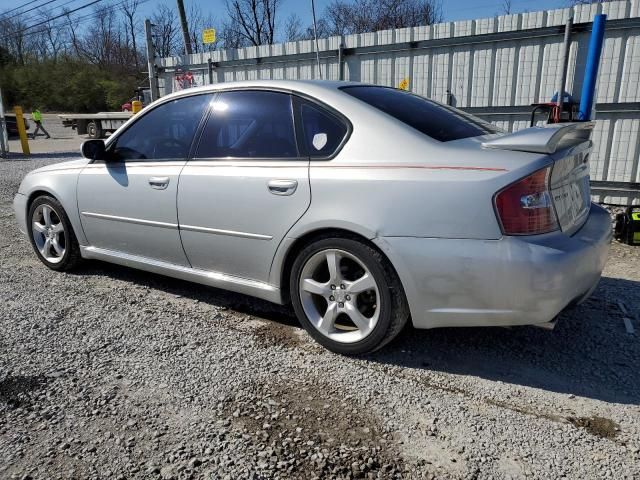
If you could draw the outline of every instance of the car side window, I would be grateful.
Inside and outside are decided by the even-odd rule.
[[[149,161],[183,159],[188,157],[193,138],[205,110],[211,100],[212,95],[208,94],[179,98],[160,105],[145,113],[134,123],[118,136],[111,150],[114,160],[127,161]]]
[[[234,91],[221,93],[212,103],[210,115],[203,130],[194,158],[298,158],[298,154],[295,136],[291,99],[289,94],[269,91]]]
[[[348,131],[347,125],[340,119],[320,106],[306,102],[301,104],[301,116],[302,120],[304,141],[307,152],[310,157],[326,157],[332,155],[340,145]]]

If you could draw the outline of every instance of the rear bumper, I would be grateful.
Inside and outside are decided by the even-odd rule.
[[[611,220],[607,211],[593,203],[586,223],[572,236],[557,232],[544,235],[524,237],[504,237],[498,240],[477,240],[388,237],[378,239],[378,245],[389,255],[401,278],[411,310],[414,326],[418,328],[465,326],[496,326],[538,324],[549,322],[562,310],[573,303],[583,301],[593,290],[598,282],[605,264],[612,236]]]
[[[17,193],[14,198],[13,205],[16,218],[19,229],[25,235],[27,231],[26,218],[26,214],[27,196],[19,193]]]

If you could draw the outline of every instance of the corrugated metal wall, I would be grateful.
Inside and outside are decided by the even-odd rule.
[[[593,137],[596,146],[591,162],[591,174],[594,181],[639,183],[640,179],[639,163],[640,147],[640,0],[627,0],[480,19],[319,39],[323,78],[352,80],[397,87],[406,77],[411,91],[442,102],[449,100],[453,105],[481,116],[508,130],[517,130],[529,126],[530,103],[549,100],[555,91],[559,76],[563,26],[569,16],[573,16],[575,24],[571,47],[567,90],[579,99],[592,19],[598,12],[607,14],[608,22],[597,88],[597,124]],[[308,40],[163,59],[159,60],[161,93],[168,93],[175,89],[174,71],[177,66],[193,71],[197,85],[209,84],[209,58],[213,66],[212,83],[251,79],[317,79],[314,42]],[[623,204],[630,202],[630,197],[604,194],[595,198],[603,202]]]

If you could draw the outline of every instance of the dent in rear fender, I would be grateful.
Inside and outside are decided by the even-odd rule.
[[[43,191],[57,199],[63,207],[68,217],[80,246],[88,244],[81,225],[76,195],[77,178],[82,168],[71,168],[37,172],[28,174],[24,179],[21,185],[20,190],[27,198],[31,198],[35,191]],[[28,215],[28,205],[25,204],[25,215]]]

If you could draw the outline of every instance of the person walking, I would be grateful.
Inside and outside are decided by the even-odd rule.
[[[35,108],[32,112],[32,119],[35,123],[36,124],[36,128],[32,135],[32,137],[34,140],[37,134],[40,129],[45,134],[47,139],[51,138],[50,136],[42,124],[42,115],[39,109]]]

